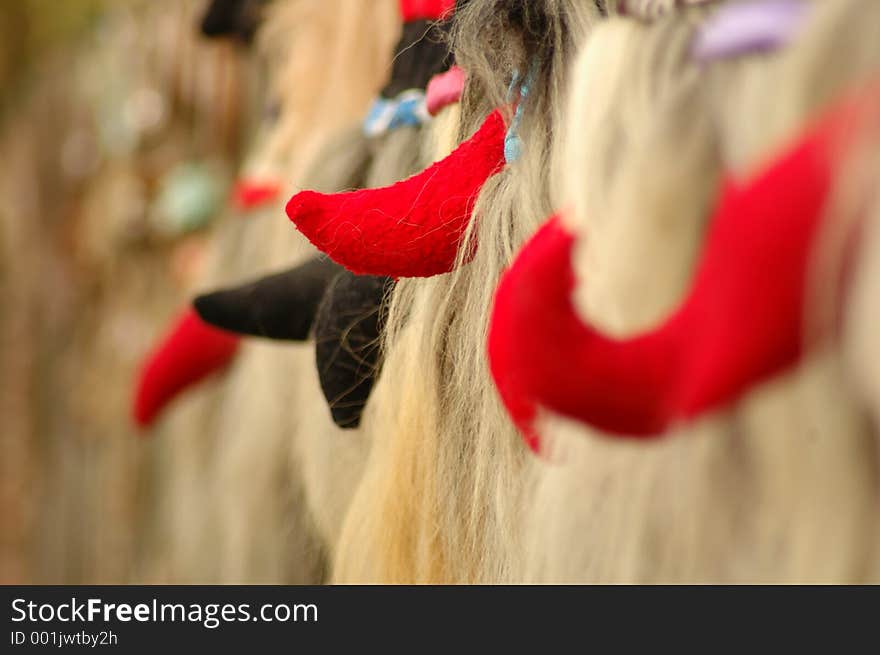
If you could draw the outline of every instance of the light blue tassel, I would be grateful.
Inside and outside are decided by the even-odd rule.
[[[508,101],[513,102],[514,90],[519,84],[519,98],[513,118],[505,136],[504,149],[505,161],[509,164],[519,159],[522,154],[522,141],[518,133],[524,110],[525,103],[537,72],[537,61],[534,61],[526,78],[521,81],[519,70],[514,70],[512,80],[508,90]]]
[[[518,160],[522,153],[522,141],[518,133],[519,123],[520,125],[523,109],[521,101],[516,110],[512,121],[505,136],[504,149],[505,161],[509,164]]]

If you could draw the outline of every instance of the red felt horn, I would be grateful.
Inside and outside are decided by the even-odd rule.
[[[151,426],[168,403],[186,389],[229,364],[237,350],[240,341],[235,335],[209,326],[200,319],[193,309],[189,308],[180,315],[153,352],[148,355],[141,368],[132,407],[132,419],[138,426],[145,427]]]
[[[241,211],[250,211],[272,203],[278,196],[281,190],[281,184],[274,180],[262,180],[243,178],[235,183],[231,196],[231,201],[235,208]]]
[[[287,214],[301,232],[318,248],[338,263],[355,273],[395,277],[426,277],[452,271],[462,237],[469,223],[476,199],[485,181],[503,168],[505,124],[500,112],[496,111],[489,115],[477,132],[448,156],[417,175],[388,187],[328,195],[304,190],[287,203]]]
[[[574,238],[554,217],[525,246],[498,286],[490,326],[488,348],[492,373],[507,409],[533,449],[540,445],[534,423],[539,406],[610,433],[638,437],[662,435],[672,424],[731,403],[752,386],[796,364],[804,349],[803,325],[808,274],[832,180],[833,149],[844,145],[843,137],[851,135],[854,115],[849,104],[831,113],[744,185],[728,184],[715,211],[690,291],[681,306],[659,327],[634,338],[619,340],[605,336],[579,319],[570,299],[576,283],[570,263]]]
[[[400,12],[404,22],[410,22],[418,20],[441,20],[454,10],[455,4],[455,0],[400,0],[399,4]]]

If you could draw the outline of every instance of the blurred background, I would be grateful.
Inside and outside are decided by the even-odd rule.
[[[295,188],[325,191],[382,186],[420,170],[450,146],[483,100],[443,110],[433,128],[402,101],[388,114],[399,78],[433,73],[430,48],[409,62],[407,38],[431,46],[422,25],[404,26],[403,5],[442,5],[435,0],[4,0],[0,13],[0,584],[318,583],[326,580],[371,443],[333,424],[318,379],[314,343],[233,342],[221,363],[201,366],[224,375],[194,376],[206,332],[168,331],[195,315],[189,304],[196,293],[236,284],[307,261],[316,251],[286,220],[283,204]],[[850,380],[849,347],[767,392],[767,397],[723,409],[722,421],[695,424],[718,438],[664,443],[649,459],[628,444],[570,446],[577,465],[531,478],[515,450],[471,480],[468,465],[446,481],[407,473],[362,495],[375,503],[375,544],[362,548],[380,580],[469,581],[500,575],[479,539],[517,562],[523,544],[489,532],[510,522],[521,496],[502,486],[516,477],[538,489],[524,524],[547,546],[584,557],[541,557],[561,567],[545,579],[605,579],[857,581],[876,578],[876,389],[874,270],[852,337],[859,366]],[[809,2],[822,10],[798,48],[733,64],[720,54],[717,105],[694,133],[693,162],[652,178],[639,203],[660,205],[660,219],[642,234],[629,185],[618,181],[605,203],[626,218],[605,238],[616,247],[638,230],[632,254],[660,234],[655,249],[671,280],[684,274],[691,257],[668,257],[669,247],[695,249],[702,216],[722,170],[738,170],[850,85],[877,77],[865,2]],[[600,104],[599,119],[626,116],[607,140],[609,147],[628,129],[625,174],[641,177],[691,125],[681,121],[677,106],[700,108],[717,87],[671,84],[676,68],[627,42],[642,32],[615,26],[606,38],[648,74],[661,62],[671,110],[621,112],[612,95]],[[441,416],[458,396],[439,387],[446,364],[484,366],[479,358],[427,352],[434,369],[399,404],[418,404],[430,392],[425,419],[408,410],[390,425],[402,444],[410,429],[469,439],[463,422],[477,420],[488,444],[493,421],[506,421],[497,401],[477,411],[481,391],[449,420]],[[187,376],[198,383],[159,421],[158,410],[185,385],[171,389],[153,416],[141,416],[133,399],[141,372],[162,358],[175,361],[155,376],[162,393]],[[437,317],[471,306],[453,295],[487,287],[475,274],[401,296],[400,308],[428,306],[448,290]],[[635,288],[662,269],[638,258],[602,277],[608,294]],[[407,337],[404,355],[436,340],[432,309]],[[385,469],[419,450],[409,445],[377,456],[366,491]],[[425,471],[444,471],[463,458],[452,440],[455,458],[429,447]],[[789,31],[805,3],[766,4]],[[236,18],[219,32],[206,28],[206,9],[219,6]],[[601,503],[583,503],[570,521],[568,500],[592,492],[595,484]],[[510,2],[510,30],[526,32],[521,2]],[[356,551],[369,531],[355,521],[344,548]],[[647,317],[675,294],[664,292],[631,316]],[[474,512],[477,496],[493,486],[500,501]],[[609,541],[578,550],[588,519],[591,531]],[[667,25],[650,37],[658,53],[668,50]],[[760,93],[781,79],[792,84],[769,101]],[[755,123],[746,110],[774,105],[779,110]],[[861,24],[866,32],[844,45],[838,35]],[[864,180],[874,180],[876,164],[866,148]],[[631,87],[616,82],[603,91],[623,99]],[[701,200],[681,213],[676,193]],[[455,317],[448,334],[464,334],[468,322]],[[618,475],[638,460],[640,476]],[[471,393],[458,370],[453,388]],[[511,241],[524,224],[496,234]],[[644,1],[643,10],[682,3]],[[421,358],[399,380],[415,379]],[[438,547],[444,524],[453,539]],[[386,390],[387,415],[398,397]],[[678,27],[697,30],[689,14]],[[635,94],[639,108],[655,96]],[[153,350],[169,340],[177,351]],[[606,261],[628,259],[612,249]],[[504,200],[507,183],[492,191]],[[577,434],[566,422],[559,434]]]
[[[256,97],[243,86],[256,83],[246,48],[233,40],[207,41],[198,32],[202,0],[24,0],[0,3],[0,414],[0,583],[86,583],[162,582],[171,579],[164,565],[155,498],[162,484],[157,475],[163,444],[137,437],[128,417],[131,383],[140,361],[175,308],[184,302],[236,167],[256,112],[241,99]]]

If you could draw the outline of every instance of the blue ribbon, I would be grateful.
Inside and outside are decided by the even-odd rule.
[[[362,125],[363,133],[368,137],[377,137],[404,126],[419,126],[427,122],[430,118],[426,108],[424,92],[419,90],[407,90],[392,99],[380,97],[374,101]]]

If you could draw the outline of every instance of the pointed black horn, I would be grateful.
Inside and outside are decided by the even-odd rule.
[[[302,341],[308,338],[318,306],[330,282],[342,269],[325,256],[316,257],[293,269],[272,275],[242,286],[198,296],[192,303],[202,320],[216,327],[241,334],[280,340]]]
[[[375,276],[358,276],[344,270],[330,285],[318,310],[315,325],[316,359],[320,383],[335,423],[342,428],[356,428],[360,424],[361,416],[381,367],[381,336],[384,330],[386,315],[385,299],[395,284],[391,278]]]

